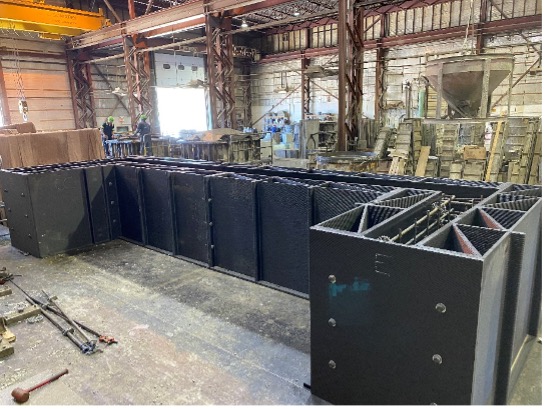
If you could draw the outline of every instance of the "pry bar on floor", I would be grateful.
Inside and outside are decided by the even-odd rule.
[[[34,305],[38,305],[43,315],[54,325],[60,330],[62,334],[68,338],[79,348],[81,352],[87,355],[92,354],[97,351],[96,346],[94,342],[80,342],[77,337],[73,333],[74,329],[70,327],[69,328],[65,328],[50,315],[40,304],[36,304],[33,300],[27,297],[28,302]]]

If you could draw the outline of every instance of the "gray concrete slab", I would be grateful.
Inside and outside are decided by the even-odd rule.
[[[60,305],[75,318],[105,334],[114,336],[121,342],[104,348],[104,352],[88,356],[83,355],[47,321],[31,324],[23,322],[11,327],[17,338],[14,355],[0,360],[0,406],[12,404],[11,391],[16,386],[27,387],[65,368],[70,372],[54,383],[32,393],[29,403],[34,405],[69,404],[143,405],[160,404],[180,405],[221,404],[323,404],[302,386],[309,381],[309,304],[306,300],[214,271],[119,240],[76,255],[64,255],[43,259],[25,256],[10,246],[9,239],[0,228],[0,265],[21,276],[15,280],[34,296],[41,297],[41,289],[58,296]],[[541,404],[541,349],[535,345],[516,390],[512,404]],[[24,298],[15,288],[13,294],[0,299],[0,315],[13,309]]]

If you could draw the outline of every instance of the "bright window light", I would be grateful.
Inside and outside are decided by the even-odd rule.
[[[160,126],[162,135],[167,135],[178,136],[179,132],[183,130],[189,130],[202,131],[207,130],[205,92],[204,88],[165,88],[157,87],[157,99],[158,105]]]

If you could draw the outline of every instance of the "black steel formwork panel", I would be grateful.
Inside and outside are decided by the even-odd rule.
[[[211,247],[211,265],[228,271],[242,274],[257,279],[259,270],[258,263],[257,209],[256,198],[256,186],[258,180],[243,176],[232,174],[221,174],[207,177],[208,187],[208,198],[210,209]]]
[[[93,242],[96,244],[106,242],[112,240],[109,213],[109,205],[107,201],[106,192],[103,176],[102,168],[99,166],[91,166],[84,169],[88,204],[91,222]]]
[[[329,183],[324,186],[319,186],[314,188],[313,197],[313,223],[317,224],[332,218],[349,210],[355,207],[360,203],[367,203],[376,199],[386,193],[366,188],[366,186],[353,185],[340,183]]]
[[[24,173],[15,171],[10,172],[6,171],[0,171],[0,184],[2,187],[2,193],[9,225],[9,229],[12,246],[26,253],[28,253],[36,257],[40,257],[40,253],[33,210],[31,204],[31,197],[28,184],[28,173]]]
[[[84,170],[83,168],[69,168],[29,175],[29,189],[32,199],[32,204],[41,257],[89,247],[93,244],[89,210],[87,204]]]
[[[510,369],[509,379],[506,385],[506,390],[500,395],[497,403],[506,404],[512,392],[531,345],[531,338],[537,335],[534,330],[538,325],[540,307],[536,300],[540,295],[541,267],[539,263],[541,250],[540,246],[541,234],[541,214],[542,200],[540,199],[522,210],[507,210],[513,214],[517,213],[518,219],[510,227],[509,231],[523,233],[525,238],[522,244],[522,255],[519,267],[520,271],[518,287],[512,286],[507,294],[511,298],[507,301],[514,305],[513,318],[513,334],[510,340],[506,335],[506,341],[511,343],[512,349],[506,352],[507,365]],[[506,220],[493,210],[495,209],[490,202],[484,206],[483,211],[491,211],[494,218],[501,220]],[[521,217],[520,211],[525,212]]]
[[[175,243],[175,254],[187,258],[195,260],[208,265],[211,265],[210,254],[210,233],[206,184],[206,173],[190,172],[187,171],[183,172],[173,172],[172,179],[173,203],[175,215],[175,232],[176,236]]]
[[[150,246],[172,253],[175,245],[175,225],[173,217],[173,213],[171,183],[171,172],[163,169],[149,168],[143,168],[141,171],[141,191],[145,229],[145,243]]]
[[[259,222],[261,272],[260,279],[270,283],[296,291],[307,294],[309,281],[309,228],[312,222],[312,190],[309,185],[284,179],[262,181],[258,186]]]
[[[145,234],[143,222],[143,209],[140,184],[141,184],[140,176],[141,169],[131,166],[116,166],[115,172],[118,191],[119,208],[121,225],[121,235],[128,239],[144,245],[144,240]]]
[[[88,206],[84,172],[83,168],[52,168],[51,170],[40,172],[32,172],[27,174],[28,192],[30,199],[30,212],[33,216],[34,225],[37,244],[37,252],[32,254],[38,257],[42,257],[84,248],[93,244],[93,240]],[[29,237],[29,240],[34,240],[34,237]]]
[[[447,237],[440,237],[437,249],[386,242],[364,237],[357,232],[340,231],[320,225],[311,229],[311,387],[314,394],[335,404],[480,404],[493,403],[496,387],[499,349],[494,347],[500,342],[502,323],[502,298],[507,272],[506,252],[510,242],[510,232],[494,232],[495,239],[484,255],[467,255],[454,251],[447,243]],[[447,309],[441,313],[441,304]]]
[[[118,193],[115,170],[114,164],[109,164],[107,165],[101,165],[106,200],[108,207],[108,222],[110,229],[110,236],[112,240],[118,238],[121,234],[121,226],[119,206]]]

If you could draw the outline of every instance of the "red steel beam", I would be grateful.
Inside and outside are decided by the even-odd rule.
[[[145,34],[147,36],[157,36],[190,27],[194,28],[204,26],[205,10],[205,0],[191,0],[182,4],[144,15],[92,32],[71,38],[67,43],[67,49],[75,49],[96,46],[100,47],[104,43],[117,38],[121,44],[121,38],[125,35]],[[249,0],[245,1],[235,0],[214,0],[206,3],[211,11],[228,11],[232,15],[242,13],[246,14],[292,2],[295,0]]]

